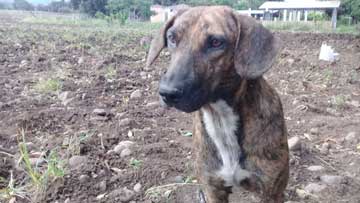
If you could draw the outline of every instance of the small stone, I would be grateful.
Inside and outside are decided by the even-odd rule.
[[[301,146],[300,138],[296,136],[291,138],[288,140],[288,145],[290,150],[295,150],[293,151],[298,150],[302,147]]]
[[[33,151],[35,148],[36,147],[34,143],[30,142],[29,142],[25,143],[25,144],[28,152]]]
[[[130,130],[128,132],[128,136],[130,139],[134,137],[134,133]]]
[[[135,146],[135,142],[129,141],[122,141],[117,145],[115,146],[113,151],[116,153],[121,153],[124,149],[129,148],[131,148],[134,144]]]
[[[34,166],[39,166],[45,163],[45,160],[41,157],[37,157],[39,158],[29,158],[30,164]]]
[[[66,100],[67,98],[68,100],[69,92],[70,91],[63,91],[65,92],[61,92],[58,96],[58,98],[62,101]]]
[[[355,100],[353,100],[349,102],[351,105],[357,108],[359,108],[360,106],[360,102]]]
[[[311,166],[310,166],[306,169],[313,172],[315,172],[325,170],[323,169],[325,168],[319,165],[313,165]]]
[[[87,161],[87,157],[85,156],[79,156],[78,155],[71,157],[69,160],[69,165],[70,169],[77,169],[84,165],[86,165]]]
[[[82,57],[81,56],[78,60],[78,64],[80,64],[84,63],[84,58]]]
[[[125,149],[121,151],[120,156],[122,158],[129,156],[133,153],[132,152],[129,148],[125,148]]]
[[[71,202],[70,198],[68,198],[63,202],[66,203],[71,203]]]
[[[101,192],[105,192],[107,188],[106,181],[101,181],[98,186],[98,187]]]
[[[26,67],[24,66],[28,65],[28,62],[26,60],[22,60],[19,66],[21,68]]]
[[[84,183],[88,181],[89,180],[89,176],[82,174],[84,175],[80,175],[79,180],[80,183]]]
[[[326,190],[326,186],[321,184],[313,183],[309,183],[304,189],[306,192],[311,193],[319,193],[323,191],[325,188]]]
[[[139,183],[135,184],[135,185],[133,189],[134,191],[138,193],[141,192],[142,185]]]
[[[296,194],[302,199],[305,199],[306,198],[308,194],[305,190],[297,188],[296,190]]]
[[[105,116],[106,115],[106,111],[103,109],[95,109],[94,108],[93,113],[100,116]]]
[[[322,182],[330,185],[339,184],[342,182],[343,178],[340,176],[328,175],[324,175],[320,177],[320,179]]]
[[[317,128],[311,128],[310,130],[310,134],[314,135],[318,135],[319,133],[319,129]]]
[[[146,104],[146,107],[151,108],[155,108],[160,106],[160,103],[157,101],[153,101],[155,102],[150,102]]]
[[[141,73],[140,71],[140,75],[142,78],[146,78],[147,77],[147,73],[143,71]]]
[[[130,190],[125,187],[125,188],[120,189],[116,189],[109,193],[109,199],[117,199],[121,201],[122,202],[128,202],[134,198],[135,194],[134,192]]]
[[[290,58],[286,61],[291,65],[296,61],[294,59]]]
[[[122,127],[129,126],[131,124],[132,120],[128,118],[125,118],[119,121],[119,126]]]
[[[101,194],[97,196],[96,195],[96,199],[99,200],[103,199],[106,195],[106,193],[102,194]]]
[[[184,181],[184,180],[183,176],[179,175],[175,177],[174,178],[174,182],[177,183],[183,183]]]
[[[357,143],[357,139],[358,141],[357,137],[356,132],[350,132],[346,135],[345,139],[347,142],[352,143]]]
[[[328,142],[323,143],[320,147],[320,153],[326,155],[329,153],[329,148],[330,150],[331,146]]]
[[[130,99],[134,99],[139,98],[143,95],[142,94],[141,90],[135,90],[135,91],[131,93],[130,98]]]

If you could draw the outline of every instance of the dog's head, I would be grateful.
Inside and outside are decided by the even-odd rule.
[[[204,105],[217,99],[231,95],[239,86],[242,80],[246,80],[255,79],[262,76],[271,66],[276,55],[278,48],[276,41],[273,35],[260,24],[250,17],[240,15],[228,7],[217,6],[215,7],[198,7],[181,10],[171,19],[166,24],[152,42],[147,60],[147,66],[150,66],[158,56],[163,48],[167,47],[171,54],[171,63],[166,73],[162,78],[160,82],[159,92],[162,101],[168,106],[172,106],[180,110],[187,112],[195,111],[199,109]]]

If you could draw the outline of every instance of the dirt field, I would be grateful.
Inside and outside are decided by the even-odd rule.
[[[155,28],[113,27],[70,24],[23,21],[28,15],[15,16],[0,11],[0,202],[56,202],[60,203],[105,202],[172,202],[196,202],[198,185],[193,177],[191,151],[191,115],[161,108],[158,103],[157,89],[158,81],[168,62],[168,56],[165,52],[152,69],[144,69],[145,58],[149,39]],[[290,138],[299,138],[299,142],[291,151],[291,170],[290,181],[286,191],[286,199],[290,202],[337,202],[360,203],[360,38],[352,35],[340,34],[275,33],[282,39],[284,46],[274,67],[265,75],[269,82],[276,88],[282,99]],[[323,41],[334,48],[340,55],[339,60],[333,63],[319,61],[317,57]],[[256,197],[246,192],[234,191],[232,202],[259,202]],[[19,151],[26,146],[26,153]]]

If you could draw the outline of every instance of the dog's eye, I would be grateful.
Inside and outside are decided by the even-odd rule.
[[[169,42],[174,45],[176,45],[176,38],[174,34],[170,34],[167,36],[168,42]]]
[[[221,46],[222,45],[222,41],[218,39],[211,39],[211,40],[210,44],[212,48],[216,48]]]

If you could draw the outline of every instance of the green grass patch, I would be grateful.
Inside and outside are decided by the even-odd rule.
[[[60,91],[62,86],[61,81],[58,79],[41,79],[35,84],[34,88],[37,92],[46,94],[50,93],[54,93]]]
[[[324,33],[330,33],[334,32],[332,28],[331,27],[331,23],[330,21],[302,22],[297,22],[269,21],[263,21],[263,25],[269,29],[275,31],[284,31],[299,32],[303,32]],[[335,31],[335,33],[343,33],[356,34],[356,35],[360,34],[360,27],[357,25],[338,25],[338,26]]]

